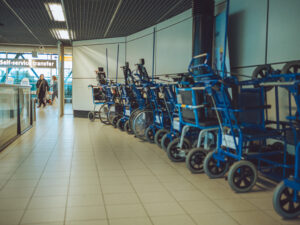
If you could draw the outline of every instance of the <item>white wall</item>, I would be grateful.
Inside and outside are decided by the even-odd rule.
[[[106,48],[108,51],[108,75],[110,79],[114,80],[116,79],[117,57],[117,47],[119,43],[119,54],[118,77],[122,76],[122,71],[120,66],[124,65],[125,59],[125,38],[117,38],[112,39],[106,39],[101,41],[97,40],[93,41],[84,41],[74,42],[73,47],[73,110],[89,110],[93,108],[92,99],[92,93],[90,88],[87,86],[91,84],[96,85],[96,76],[95,71],[99,67],[103,67],[107,74],[106,65]]]
[[[145,60],[145,65],[149,75],[152,76],[153,60],[153,29],[156,28],[156,44],[154,62],[154,74],[164,74],[186,72],[192,53],[192,27],[191,10],[187,11],[161,23],[124,38],[119,38],[96,40],[83,41],[73,42],[73,109],[88,111],[93,108],[91,91],[88,87],[89,84],[96,84],[95,71],[100,65],[106,70],[106,65],[105,50],[108,49],[109,61],[109,77],[115,80],[117,43],[120,47],[119,60],[119,66],[124,65],[125,59],[129,62],[131,70],[135,68],[135,64],[143,57]],[[121,69],[119,69],[120,82],[123,75]]]

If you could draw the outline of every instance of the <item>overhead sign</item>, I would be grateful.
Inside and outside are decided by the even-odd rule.
[[[0,59],[0,67],[9,67],[11,68],[16,67],[35,68],[50,68],[55,69],[56,67],[56,60],[40,60],[32,59],[34,60],[22,59]]]

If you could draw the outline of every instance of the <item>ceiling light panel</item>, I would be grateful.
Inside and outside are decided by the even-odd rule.
[[[61,22],[65,21],[65,18],[64,13],[62,7],[62,5],[58,3],[46,3],[45,5],[51,19],[55,21],[59,21]]]

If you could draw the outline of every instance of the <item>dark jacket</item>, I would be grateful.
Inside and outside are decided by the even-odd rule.
[[[46,91],[49,91],[49,87],[48,83],[45,79],[43,80],[39,79],[37,82],[36,86],[37,88],[37,94],[39,98],[43,98],[45,97]]]

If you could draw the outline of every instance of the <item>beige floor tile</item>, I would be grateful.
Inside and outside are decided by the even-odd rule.
[[[104,185],[115,185],[130,184],[128,178],[125,176],[115,176],[111,177],[101,177],[100,183]]]
[[[23,187],[25,188],[20,187],[16,188],[4,187],[4,189],[0,191],[0,198],[27,198],[31,196],[34,190],[34,188],[32,187]]]
[[[155,217],[151,217],[152,222],[153,220],[154,225],[171,225],[169,224],[176,225],[195,225],[195,223],[191,218],[190,216],[186,215],[174,215],[172,216],[165,216]]]
[[[268,215],[260,211],[250,211],[246,212],[229,212],[229,215],[235,219],[240,225],[251,225],[255,224],[272,225],[279,225],[280,223]]]
[[[163,191],[161,192],[149,192],[139,193],[139,196],[142,202],[145,203],[156,203],[160,202],[162,203],[171,202],[175,202],[175,200],[167,191]]]
[[[153,175],[151,171],[152,170],[146,169],[125,169],[126,174],[130,177],[133,176],[144,176]]]
[[[67,208],[66,219],[68,221],[87,220],[93,220],[106,219],[106,214],[104,206],[84,206],[80,207],[73,207]]]
[[[122,218],[142,217],[146,217],[146,213],[144,209],[141,204],[131,204],[127,205],[109,205],[106,207],[109,219]]]
[[[116,193],[114,194],[104,194],[104,198],[105,204],[109,205],[122,204],[135,204],[139,203],[139,201],[138,196],[134,193]]]
[[[72,196],[73,195],[97,195],[101,193],[100,186],[98,185],[89,185],[83,184],[85,185],[75,186],[70,186],[68,194]]]
[[[241,211],[256,210],[257,208],[252,204],[248,201],[243,199],[216,199],[218,200],[214,200],[214,201],[219,207],[228,212],[233,211]]]
[[[145,217],[142,217],[138,218],[129,218],[113,219],[108,220],[110,221],[110,225],[150,225],[152,224],[149,218]]]
[[[204,196],[206,195],[200,191],[196,190],[191,190],[189,191],[171,191],[171,193],[177,201],[187,201],[208,200],[208,197]]]
[[[170,191],[192,191],[197,189],[190,183],[186,182],[173,182],[171,183],[164,183],[164,186]]]
[[[134,191],[134,190],[131,185],[127,184],[128,185],[122,184],[124,185],[102,185],[102,190],[104,194],[121,193],[133,193]]]
[[[195,214],[199,213],[200,214],[211,213],[215,213],[222,212],[222,211],[216,204],[211,201],[205,201],[199,200],[201,201],[184,201],[180,202],[181,206],[190,214]]]
[[[39,186],[36,190],[34,194],[35,198],[37,196],[63,196],[67,195],[68,187],[66,186],[60,186],[56,187]]]
[[[170,215],[168,216],[176,215],[185,214],[184,210],[182,209],[178,203],[174,202],[175,203],[156,203],[144,204],[145,207],[148,213],[151,217],[154,216],[163,216]]]
[[[195,222],[196,220],[197,225],[239,225],[233,218],[228,215],[224,213],[219,213],[215,214],[209,213],[207,214],[191,214],[191,215]],[[252,223],[255,224],[257,223]]]
[[[98,195],[93,195],[75,196],[69,196],[68,199],[68,207],[85,206],[96,206],[105,204],[103,202],[102,196],[100,194]]]
[[[29,198],[2,198],[4,199],[0,199],[0,211],[5,210],[25,210],[26,207],[29,201]]]
[[[28,207],[30,209],[36,209],[53,208],[62,208],[66,206],[67,196],[53,196],[49,197],[34,197],[32,198]]]
[[[145,184],[151,183],[149,184],[155,183],[159,183],[159,181],[155,176],[149,175],[151,176],[130,176],[130,178],[129,178],[131,182],[131,183],[136,184],[140,184],[138,183]]]
[[[17,180],[10,180],[6,185],[6,187],[12,188],[27,187],[35,187],[37,185],[38,181],[38,179],[21,179]]]
[[[67,221],[65,225],[108,225],[108,221],[106,220],[88,220],[84,221]]]
[[[267,210],[261,211],[264,213],[268,215],[274,219],[278,222],[283,225],[299,225],[300,223],[300,219],[299,215],[298,218],[290,219],[284,219],[276,213],[274,209],[270,209],[272,210]]]
[[[13,211],[0,211],[0,225],[18,225],[22,216],[24,212],[23,210],[15,210]]]
[[[159,183],[145,184],[140,183],[138,184],[133,184],[134,188],[138,193],[149,192],[155,192],[166,191],[166,189],[163,185]]]
[[[126,176],[126,175],[124,171],[125,170],[104,170],[102,171],[103,170],[99,171],[99,173],[100,177],[104,177],[109,176],[107,177],[118,176]]]
[[[65,208],[56,208],[54,209],[37,209],[27,210],[25,213],[23,218],[22,219],[21,224],[26,224],[35,223],[40,224],[40,223],[59,222],[64,222]]]

